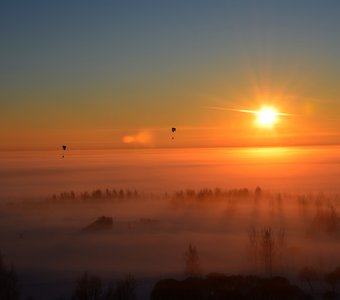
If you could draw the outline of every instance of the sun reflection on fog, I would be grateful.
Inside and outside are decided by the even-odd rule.
[[[295,154],[297,154],[298,150],[293,148],[283,147],[260,147],[258,148],[245,148],[240,151],[246,155],[246,156],[261,157],[265,158],[268,157],[274,158],[275,157],[280,157],[285,156],[283,157],[292,156]]]

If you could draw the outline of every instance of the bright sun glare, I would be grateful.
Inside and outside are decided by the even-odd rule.
[[[269,126],[274,124],[277,120],[277,114],[276,109],[272,108],[264,108],[257,112],[258,119],[257,117],[257,119],[258,123],[263,126]]]

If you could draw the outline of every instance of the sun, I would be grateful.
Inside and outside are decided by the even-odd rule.
[[[259,125],[264,126],[270,126],[277,122],[277,118],[278,114],[276,109],[275,108],[271,108],[265,107],[267,108],[263,108],[257,112],[257,121]]]

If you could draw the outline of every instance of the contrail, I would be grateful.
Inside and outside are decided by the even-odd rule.
[[[260,112],[258,111],[253,110],[237,109],[232,108],[216,107],[206,107],[208,106],[204,107],[203,108],[215,110],[232,111],[247,113],[257,114]],[[289,116],[296,116],[293,114],[279,112],[275,112],[276,115]]]

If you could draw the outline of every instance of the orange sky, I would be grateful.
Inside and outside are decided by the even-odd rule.
[[[336,3],[326,6],[321,3],[305,4],[288,1],[283,3],[265,1],[261,4],[247,1],[230,6],[228,1],[211,5],[193,2],[189,5],[176,1],[162,5],[149,2],[132,9],[127,4],[101,3],[80,7],[66,1],[39,5],[26,3],[21,8],[8,4],[2,6],[0,23],[4,36],[1,59],[0,104],[0,149],[57,149],[64,143],[75,149],[137,147],[194,147],[340,144],[340,138],[340,90],[339,86],[340,68],[338,56],[340,52],[339,23],[340,6]],[[295,115],[281,118],[272,128],[260,128],[254,122],[255,115],[230,111],[214,110],[207,107],[257,110],[264,105],[273,105],[280,111]],[[178,128],[172,141],[171,127]]]

